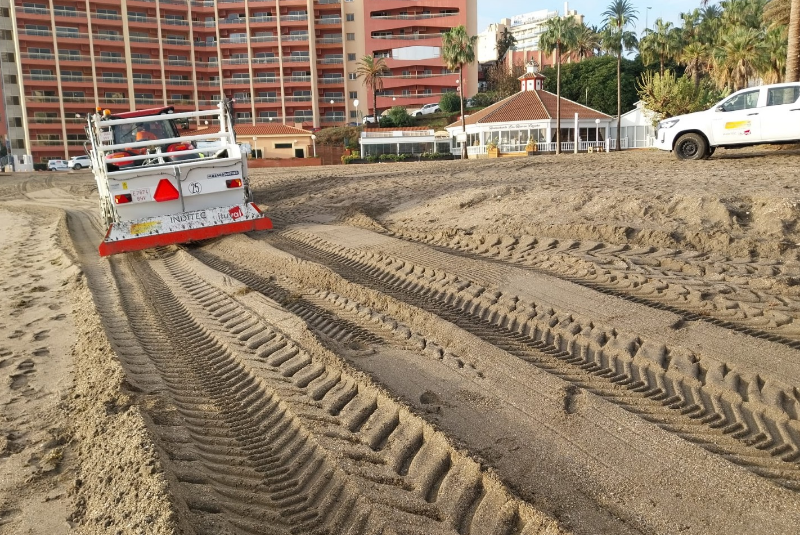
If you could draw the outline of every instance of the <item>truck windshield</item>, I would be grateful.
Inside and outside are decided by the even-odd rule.
[[[156,121],[118,125],[113,126],[114,134],[114,143],[119,144],[130,143],[140,141],[175,138],[180,136],[172,120],[167,119]]]

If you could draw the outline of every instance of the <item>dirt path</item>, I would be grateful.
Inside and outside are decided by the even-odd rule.
[[[0,405],[0,533],[291,533],[727,533],[794,533],[800,521],[800,341],[798,295],[796,151],[754,151],[688,164],[651,152],[528,158],[516,160],[329,167],[251,173],[256,197],[277,223],[273,232],[229,237],[185,249],[172,248],[100,259],[94,253],[100,234],[89,173],[0,177],[0,231],[4,235],[3,279]]]

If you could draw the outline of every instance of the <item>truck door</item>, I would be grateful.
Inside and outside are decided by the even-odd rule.
[[[761,115],[762,108],[758,107],[761,89],[757,88],[752,90],[740,92],[733,95],[717,108],[712,119],[713,145],[729,145],[758,143],[762,140]]]
[[[762,140],[767,141],[785,141],[800,140],[800,84],[788,84],[779,86],[767,88],[767,100],[761,116],[763,135]]]

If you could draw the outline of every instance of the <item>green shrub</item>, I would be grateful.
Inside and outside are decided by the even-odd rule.
[[[450,92],[442,95],[442,96],[439,102],[439,107],[442,112],[451,113],[456,112],[460,112],[461,108],[461,100],[459,94],[455,92]]]
[[[473,96],[471,100],[474,107],[486,107],[496,102],[496,95],[492,92],[480,92]]]

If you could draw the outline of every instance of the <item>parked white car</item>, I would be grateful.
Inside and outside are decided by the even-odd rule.
[[[438,103],[430,103],[429,104],[425,104],[422,108],[409,112],[409,115],[416,116],[420,116],[437,112],[441,111],[440,110]]]
[[[685,160],[706,159],[712,155],[716,147],[737,148],[761,144],[774,144],[800,141],[800,82],[768,85],[741,90],[731,95],[710,109],[705,111],[673,117],[661,121],[657,128],[655,146],[662,150],[673,151],[678,159]]]
[[[79,156],[75,156],[70,159],[68,163],[69,169],[76,170],[80,170],[84,168],[91,169],[91,161],[88,155],[81,155]]]
[[[48,168],[47,166],[48,171],[65,171],[69,170],[68,164],[65,160],[56,159],[48,161]]]

